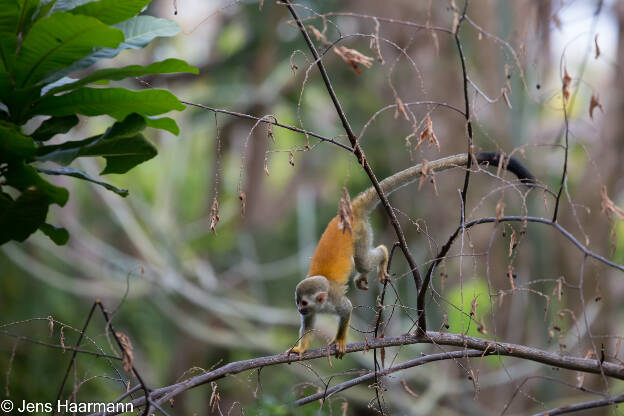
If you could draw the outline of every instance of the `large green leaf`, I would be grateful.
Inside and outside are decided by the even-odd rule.
[[[4,33],[16,35],[17,29],[21,7],[17,0],[0,0],[0,34]]]
[[[108,88],[104,89],[94,88],[81,88],[66,94],[58,96],[45,96],[32,110],[32,114],[39,114],[57,116],[65,116],[73,114],[80,114],[91,116],[107,114],[116,119],[120,120],[132,113],[138,113],[142,115],[158,115],[174,110],[182,111],[186,107],[172,94],[167,90],[154,89],[135,91],[119,88]]]
[[[14,76],[16,85],[21,86],[38,83],[49,72],[64,68],[92,52],[95,47],[117,47],[124,39],[123,34],[120,30],[107,26],[95,18],[58,12],[36,21],[22,45],[15,66]]]
[[[131,77],[136,77],[151,74],[174,73],[179,73],[184,72],[198,74],[197,68],[190,65],[182,60],[171,58],[164,61],[153,63],[147,66],[133,65],[120,68],[108,68],[99,70],[92,73],[75,82],[62,85],[51,89],[47,94],[54,94],[65,91],[72,90],[91,83],[102,80],[120,80]]]
[[[115,48],[99,48],[89,55],[79,60],[67,68],[51,73],[45,78],[45,82],[52,82],[72,73],[82,70],[89,67],[100,60],[114,57],[123,50],[128,49],[138,49],[142,48],[157,37],[167,37],[176,35],[180,30],[179,26],[174,22],[170,20],[157,18],[150,16],[137,16],[133,18],[117,24],[113,26],[123,32],[125,40]]]
[[[129,194],[128,190],[118,188],[108,183],[101,181],[97,180],[93,178],[85,172],[81,170],[72,168],[65,168],[49,169],[37,168],[38,172],[51,175],[58,175],[69,176],[84,180],[101,186],[125,198]]]
[[[33,187],[48,198],[52,202],[60,206],[64,206],[68,199],[69,195],[68,191],[64,188],[53,185],[42,178],[32,166],[20,164],[9,164],[9,169],[5,175],[6,180],[6,184],[19,190],[25,192]]]
[[[124,21],[136,15],[153,0],[101,0],[90,2],[69,10],[70,13],[92,16],[97,18],[104,23],[110,25]]]
[[[147,126],[144,117],[137,114],[131,114],[122,121],[114,123],[104,134],[79,141],[68,142],[58,145],[43,146],[39,148],[37,159],[41,161],[52,161],[66,166],[78,157],[91,157],[100,156],[106,158],[107,164],[101,174],[116,173],[124,173],[139,164],[156,156],[157,150],[144,136],[138,133]],[[95,182],[101,185],[113,190],[103,183]],[[49,172],[39,169],[43,172]]]
[[[31,136],[35,141],[46,141],[48,140],[57,134],[62,134],[66,133],[80,121],[76,115],[67,115],[69,116],[57,117],[53,117],[44,121]]]
[[[37,189],[29,189],[25,191],[14,201],[7,194],[0,194],[0,245],[12,240],[17,241],[23,241],[40,227],[45,221],[47,214],[50,201],[48,197]]]
[[[36,151],[36,147],[33,138],[23,135],[15,125],[4,121],[0,121],[0,161],[6,162],[12,159],[27,159],[33,157]]]
[[[95,136],[77,141],[69,141],[61,144],[41,146],[37,150],[37,160],[42,161],[52,161],[62,165],[68,165],[75,159],[81,156],[100,156],[100,154],[88,150],[90,146],[97,144],[101,139],[130,137],[135,135],[146,127],[145,119],[139,115],[134,113],[127,116],[123,121],[117,122],[107,129],[104,134]]]

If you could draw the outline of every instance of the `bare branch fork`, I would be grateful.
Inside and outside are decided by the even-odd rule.
[[[477,356],[477,350],[479,356],[493,354],[528,360],[564,369],[595,374],[603,373],[609,377],[624,380],[624,366],[609,362],[602,362],[598,359],[579,358],[551,352],[518,344],[500,342],[457,334],[444,333],[431,331],[422,336],[408,335],[386,338],[378,338],[347,345],[347,353],[415,344],[425,344],[444,345],[464,348],[460,351],[440,354],[433,354],[403,363],[385,370],[377,371],[378,374],[384,374],[433,361],[456,359],[459,353],[463,356]],[[233,362],[216,369],[169,386],[152,390],[150,396],[155,405],[159,405],[187,390],[228,376],[263,367],[327,357],[330,354],[336,354],[335,345],[308,351],[301,358],[291,355],[281,354]],[[136,407],[145,406],[145,397],[140,397],[130,402]],[[340,386],[342,391],[351,385]],[[375,378],[374,369],[369,377]],[[326,394],[333,392],[330,387]]]

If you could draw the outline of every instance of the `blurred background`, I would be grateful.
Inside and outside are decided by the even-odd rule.
[[[283,352],[296,343],[299,320],[293,300],[294,285],[305,276],[313,249],[327,222],[335,215],[343,185],[354,195],[371,185],[353,155],[333,145],[291,131],[188,105],[185,111],[171,115],[182,128],[179,136],[151,130],[160,155],[125,175],[110,175],[108,181],[131,192],[127,199],[71,178],[53,178],[72,192],[65,208],[52,207],[53,221],[71,231],[69,245],[57,247],[39,232],[22,244],[9,243],[0,248],[0,393],[15,400],[53,401],[71,353],[20,340],[17,335],[57,345],[73,345],[95,298],[114,313],[114,326],[132,340],[136,367],[151,388],[165,386],[227,362]],[[624,264],[624,226],[617,212],[606,211],[602,185],[615,205],[624,206],[622,119],[624,112],[624,4],[616,0],[471,0],[459,34],[470,81],[468,92],[476,149],[512,153],[549,189],[557,193],[562,173],[566,127],[562,105],[562,78],[569,73],[568,131],[569,145],[568,177],[559,208],[559,222],[591,251]],[[432,294],[427,297],[428,328],[524,344],[581,358],[604,348],[607,360],[622,363],[624,274],[588,258],[553,228],[537,224],[477,225],[458,241],[434,276]],[[465,109],[461,64],[452,32],[463,1],[299,1],[297,11],[328,40],[372,58],[370,68],[360,65],[360,74],[330,50],[323,59],[344,109],[379,179],[419,162],[466,151],[466,119],[452,108]],[[348,144],[316,67],[285,7],[270,1],[154,0],[145,13],[174,20],[182,29],[178,36],[157,41],[141,51],[126,51],[105,65],[113,67],[177,57],[199,67],[200,75],[146,77],[125,85],[139,90],[150,86],[168,89],[185,101],[262,117],[266,115]],[[383,403],[388,414],[453,415],[527,414],[599,397],[575,386],[610,394],[620,393],[624,383],[510,358],[492,358],[433,363],[384,378]],[[350,355],[341,361],[317,360],[244,373],[217,382],[221,410],[208,406],[213,389],[205,385],[178,396],[169,414],[340,414],[376,414],[375,390],[365,383],[333,397],[319,410],[318,402],[297,409],[289,405],[294,399],[323,389],[323,382],[340,383],[373,366],[372,352]],[[391,200],[422,273],[458,224],[464,172],[460,167],[394,193]],[[531,191],[511,186],[512,175],[472,174],[466,210],[467,220],[503,214],[552,217],[554,197],[540,188]],[[64,397],[75,393],[81,401],[113,400],[125,391],[125,384],[106,359],[80,355]],[[391,270],[397,292],[389,292],[385,303],[397,306],[384,324],[385,337],[400,335],[413,328],[416,289],[403,257],[397,253]],[[349,341],[371,338],[379,286],[372,282],[369,292],[349,290],[355,311]],[[386,366],[444,348],[416,344],[386,351]],[[96,315],[81,346],[111,352],[101,317]],[[391,246],[397,238],[380,208],[371,216],[377,242]],[[321,319],[313,347],[327,344],[336,328],[333,319]],[[72,129],[77,138],[100,131],[111,121],[103,117]],[[418,143],[429,115],[439,146]],[[76,166],[95,175],[102,168],[95,161],[79,160]],[[218,223],[211,233],[214,199],[218,201]],[[617,408],[585,414],[619,414]],[[589,116],[592,96],[599,102]]]

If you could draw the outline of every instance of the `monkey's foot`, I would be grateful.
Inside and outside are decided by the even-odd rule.
[[[300,360],[302,357],[302,355],[306,350],[307,349],[299,345],[289,349],[285,352],[287,356],[288,355],[293,354],[298,354]]]
[[[387,265],[384,265],[380,266],[378,275],[380,283],[385,283],[386,280],[390,278],[390,276],[386,269]]]
[[[360,273],[355,279],[355,283],[357,288],[361,290],[368,290],[368,282],[367,275],[362,273]]]
[[[390,277],[387,268],[389,260],[389,256],[387,248],[383,245],[381,245],[376,248],[380,249],[383,253],[383,258],[381,262],[379,263],[378,272],[379,270],[378,275],[380,283],[383,283]]]
[[[331,342],[330,347],[333,345],[336,345],[336,355],[335,353],[336,358],[341,359],[343,358],[346,352],[346,339],[338,339],[336,338]]]

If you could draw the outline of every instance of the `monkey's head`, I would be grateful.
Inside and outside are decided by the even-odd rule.
[[[329,289],[329,281],[323,276],[312,276],[306,278],[299,283],[296,288],[296,301],[298,310],[301,315],[306,315],[311,313],[318,312],[324,307],[327,301]]]

